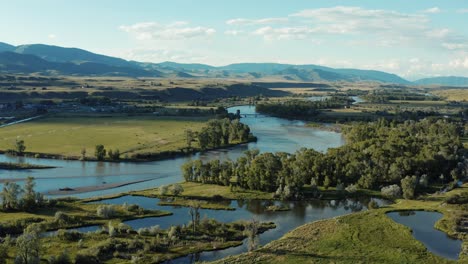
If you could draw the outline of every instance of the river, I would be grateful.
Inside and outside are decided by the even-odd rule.
[[[160,161],[140,163],[130,162],[113,163],[109,162],[88,162],[29,158],[0,155],[0,162],[22,162],[41,165],[54,166],[54,169],[0,171],[0,180],[14,179],[23,184],[25,177],[34,176],[36,180],[36,190],[46,194],[50,191],[56,191],[60,188],[70,188],[99,186],[105,184],[113,184],[126,183],[134,181],[149,180],[116,188],[94,191],[72,195],[81,198],[120,193],[127,191],[144,189],[182,181],[180,168],[183,163],[192,158],[200,158],[206,160],[218,158],[224,159],[226,158],[235,159],[248,149],[258,149],[262,152],[293,152],[303,147],[324,151],[331,147],[340,147],[344,142],[340,133],[305,127],[304,122],[284,119],[261,115],[248,115],[242,118],[242,122],[249,125],[253,134],[258,137],[258,141],[225,149],[196,154],[189,157],[182,157]],[[234,113],[238,110],[243,114],[256,114],[254,106],[238,106],[229,108],[228,111]]]

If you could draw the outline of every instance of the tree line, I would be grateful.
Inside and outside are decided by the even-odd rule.
[[[320,109],[328,109],[341,108],[350,104],[353,100],[346,96],[336,95],[321,101],[316,101],[294,100],[283,102],[278,102],[258,103],[256,106],[256,111],[260,113],[275,116],[289,118],[305,118],[309,117],[314,116],[320,113]]]
[[[213,119],[208,121],[207,125],[203,128],[201,132],[196,133],[189,130],[186,131],[186,138],[188,147],[191,148],[193,140],[197,141],[201,150],[205,150],[211,148],[216,148],[229,145],[229,144],[241,142],[246,142],[253,136],[250,132],[250,129],[248,125],[242,123],[237,119],[232,120],[228,118],[222,119]]]
[[[330,149],[325,153],[303,148],[292,154],[284,153],[261,153],[257,150],[249,150],[235,161],[228,160],[224,161],[214,160],[205,163],[200,160],[189,161],[182,166],[183,175],[186,181],[214,184],[270,192],[276,191],[278,196],[285,198],[300,197],[303,185],[322,186],[326,188],[336,186],[342,188],[346,186],[356,185],[366,189],[373,189],[395,184],[404,187],[414,186],[413,193],[409,192],[408,197],[414,196],[414,192],[417,186],[435,183],[445,183],[466,177],[468,165],[464,156],[466,152],[460,140],[463,129],[461,125],[443,120],[433,120],[425,119],[419,122],[407,121],[402,123],[390,122],[382,119],[376,122],[355,125],[343,131],[348,143],[338,148]]]

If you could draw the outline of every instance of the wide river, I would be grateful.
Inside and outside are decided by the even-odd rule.
[[[13,179],[22,184],[27,176],[33,176],[36,180],[36,190],[45,193],[67,187],[73,188],[82,187],[90,187],[108,184],[126,183],[144,180],[148,181],[133,184],[111,189],[82,193],[73,195],[80,198],[119,193],[132,190],[144,189],[182,181],[182,177],[180,168],[183,163],[192,158],[201,158],[205,160],[217,158],[226,158],[235,159],[248,149],[258,149],[262,152],[294,152],[302,147],[311,148],[321,151],[325,151],[329,148],[338,147],[344,143],[341,134],[312,128],[304,127],[304,122],[271,117],[256,114],[254,106],[239,106],[229,108],[228,111],[234,113],[239,109],[243,115],[247,113],[247,117],[242,118],[242,122],[249,125],[253,134],[259,138],[257,142],[241,145],[227,149],[207,152],[191,156],[159,161],[141,163],[127,162],[116,163],[102,162],[87,162],[29,158],[0,155],[0,162],[24,162],[34,164],[54,166],[54,169],[10,171],[0,170],[0,180]]]
[[[338,147],[345,143],[340,133],[306,127],[304,122],[284,119],[261,115],[255,112],[255,106],[238,106],[229,108],[229,112],[234,113],[238,110],[247,116],[242,118],[242,122],[249,125],[254,135],[258,138],[257,142],[241,145],[223,150],[211,151],[187,157],[176,158],[162,161],[139,163],[128,162],[116,163],[71,161],[15,157],[0,155],[0,162],[24,162],[35,164],[54,166],[54,169],[14,171],[0,170],[0,180],[14,180],[23,185],[25,177],[31,176],[35,177],[37,190],[46,194],[50,191],[56,191],[60,188],[92,187],[107,184],[129,183],[143,180],[147,181],[104,190],[87,192],[74,195],[81,198],[113,194],[134,190],[146,189],[158,186],[183,181],[180,168],[183,163],[193,158],[200,158],[206,160],[218,158],[223,159],[229,158],[234,160],[246,150],[251,149],[258,149],[262,152],[287,152],[292,153],[303,147],[310,148],[323,152],[330,148]],[[272,202],[266,201],[233,201],[229,202],[235,211],[202,210],[202,215],[225,222],[241,220],[257,219],[261,221],[273,221],[277,227],[260,235],[260,241],[262,245],[279,238],[289,231],[303,224],[316,220],[329,218],[365,209],[369,198],[362,201],[354,200],[332,201],[305,201],[285,202],[292,210],[283,212],[269,212],[265,210],[266,206]],[[113,204],[134,203],[148,209],[171,211],[173,215],[164,217],[150,218],[125,221],[134,229],[156,225],[167,228],[171,225],[188,223],[190,219],[186,207],[158,206],[159,199],[142,197],[125,196],[118,198],[106,200],[100,202]],[[176,259],[170,263],[191,263],[195,261],[210,261],[247,251],[245,243],[240,246],[227,249],[205,252]],[[97,230],[98,226],[79,228],[83,232]],[[376,200],[381,204],[386,201]]]

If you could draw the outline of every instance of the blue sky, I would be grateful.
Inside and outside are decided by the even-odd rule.
[[[26,1],[22,0],[8,1],[0,0],[2,11],[0,18],[0,41],[16,45],[22,44],[41,43],[70,47],[77,47],[104,54],[121,57],[126,59],[152,62],[173,61],[190,63],[194,62],[221,65],[239,62],[274,62],[298,64],[317,64],[335,67],[349,67],[382,70],[399,74],[410,79],[427,76],[448,75],[468,76],[468,1],[463,0],[430,1],[424,0],[365,1],[255,0],[244,1],[184,0],[158,1],[90,0],[71,1],[57,0]]]

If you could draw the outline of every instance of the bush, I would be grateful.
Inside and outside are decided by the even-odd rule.
[[[346,192],[351,193],[356,193],[358,190],[357,185],[353,184],[350,185],[345,188],[345,190]]]
[[[402,188],[403,196],[405,199],[410,199],[414,198],[415,194],[416,188],[418,181],[416,176],[408,176],[401,180],[401,184]]]
[[[80,240],[83,236],[84,235],[80,232],[75,230],[66,231],[68,230],[60,229],[57,233],[57,237],[62,240],[69,241],[76,241]]]
[[[99,264],[100,262],[98,258],[92,255],[82,254],[77,254],[75,258],[75,264]]]
[[[171,191],[174,196],[178,196],[180,194],[184,191],[183,187],[179,184],[173,184],[171,187]]]
[[[378,209],[379,207],[378,203],[373,199],[372,198],[368,205],[368,209]]]
[[[468,194],[466,191],[465,193],[453,195],[446,198],[446,202],[449,204],[468,204]]]
[[[60,254],[61,255],[55,256],[53,256],[49,258],[49,264],[71,264],[72,262],[70,257],[68,253],[68,252],[65,251]]]
[[[401,189],[398,185],[394,184],[394,185],[387,186],[382,188],[381,190],[381,194],[386,197],[391,198],[396,198],[401,197]]]
[[[110,218],[114,216],[115,216],[116,213],[113,205],[100,205],[97,209],[97,213],[96,211],[97,216],[104,218]]]

